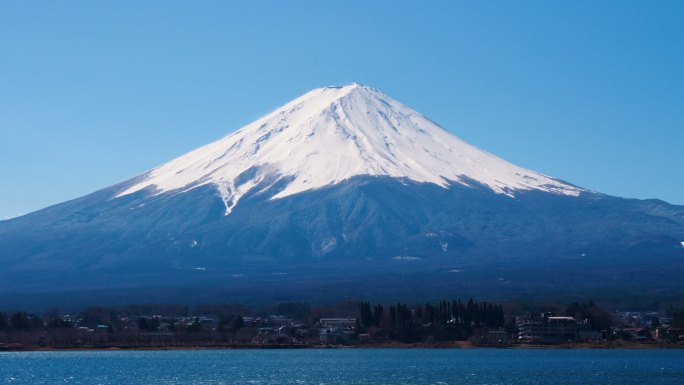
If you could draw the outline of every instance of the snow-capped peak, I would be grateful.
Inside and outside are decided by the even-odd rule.
[[[557,194],[578,196],[583,190],[546,176],[514,165],[466,143],[415,111],[372,88],[354,83],[346,86],[315,89],[281,107],[264,117],[219,140],[188,153],[147,173],[116,196],[122,196],[150,187],[158,194],[166,192],[181,192],[205,185],[215,185],[223,198],[227,215],[245,194],[257,186],[263,190],[286,177],[287,185],[274,199],[338,183],[358,175],[398,177],[447,187],[453,183],[468,184],[475,180],[498,193],[514,196],[515,190],[539,190]]]

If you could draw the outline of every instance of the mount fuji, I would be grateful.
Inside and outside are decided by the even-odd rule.
[[[679,299],[684,284],[680,278],[684,268],[684,208],[656,200],[636,200],[608,196],[517,166],[470,145],[412,109],[368,86],[354,84],[315,89],[231,134],[136,177],[80,198],[0,223],[0,304],[51,304],[182,301],[318,301],[349,298],[420,300],[455,295],[474,295],[499,299],[524,298],[559,298],[597,295],[630,302]]]

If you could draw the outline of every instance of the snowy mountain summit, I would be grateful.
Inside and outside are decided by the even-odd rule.
[[[288,103],[262,118],[217,141],[186,154],[159,167],[136,179],[134,183],[118,193],[117,197],[148,189],[156,195],[167,192],[179,193],[210,184],[216,186],[224,202],[227,216],[247,192],[267,191],[277,183],[282,189],[271,199],[276,199],[302,192],[336,184],[356,176],[386,176],[447,187],[453,184],[470,185],[476,182],[498,193],[513,197],[519,190],[538,190],[561,195],[577,196],[584,190],[544,175],[514,165],[466,143],[417,112],[375,89],[355,83],[341,87],[328,87],[315,89]]]

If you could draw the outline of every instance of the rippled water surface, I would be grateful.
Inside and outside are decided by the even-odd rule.
[[[0,352],[0,384],[316,384],[607,384],[684,384],[684,350],[538,350],[456,349],[341,349],[337,350],[207,350],[185,351],[97,351],[75,352]]]

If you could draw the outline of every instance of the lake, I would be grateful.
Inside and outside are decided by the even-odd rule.
[[[16,352],[0,352],[0,384],[288,384],[486,384],[490,385],[503,384],[621,384],[684,384],[684,350],[575,350],[553,349],[538,350],[526,349],[330,349],[326,350],[230,350],[140,351]]]

